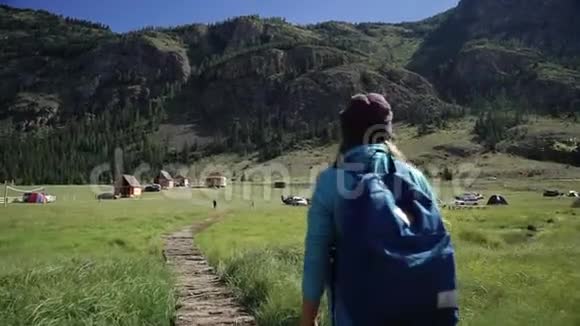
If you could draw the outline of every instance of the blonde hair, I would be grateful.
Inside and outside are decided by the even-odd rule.
[[[389,153],[391,154],[393,158],[399,161],[407,163],[407,159],[405,156],[393,142],[389,141],[384,141],[384,145]],[[337,167],[343,154],[343,146],[342,144],[337,155],[335,161],[334,166]]]
[[[400,161],[402,161],[406,162],[407,160],[405,156],[393,142],[389,141],[385,141],[385,145],[394,158]]]

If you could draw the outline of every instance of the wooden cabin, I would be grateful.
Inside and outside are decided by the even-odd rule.
[[[173,188],[175,184],[174,180],[170,174],[166,171],[165,170],[161,170],[154,180],[154,183],[159,184],[162,188],[163,189],[171,189]]]
[[[132,198],[141,196],[142,192],[142,187],[139,182],[134,176],[130,175],[122,175],[115,184],[115,195],[118,195],[124,198]]]
[[[184,176],[180,175],[179,175],[174,178],[175,183],[174,181],[176,187],[189,187],[190,185],[190,179]]]
[[[205,183],[206,187],[211,188],[225,188],[227,185],[227,178],[220,173],[212,173],[206,178]]]

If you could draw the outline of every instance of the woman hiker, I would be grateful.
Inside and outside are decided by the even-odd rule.
[[[355,95],[345,110],[340,113],[342,140],[336,164],[321,173],[316,185],[308,215],[303,276],[303,300],[301,326],[315,326],[323,291],[328,288],[330,319],[333,326],[380,326],[421,325],[450,326],[458,323],[457,295],[455,281],[454,251],[440,215],[432,189],[423,174],[407,163],[402,155],[391,142],[393,113],[390,105],[382,95],[372,93]]]

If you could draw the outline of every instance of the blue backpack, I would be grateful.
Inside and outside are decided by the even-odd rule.
[[[377,171],[360,173],[344,171],[355,178],[354,187],[346,196],[341,196],[336,207],[335,220],[337,231],[336,247],[333,261],[331,296],[332,308],[337,297],[341,302],[341,307],[354,325],[372,326],[377,325],[455,325],[457,321],[456,282],[454,252],[449,234],[446,230],[436,203],[411,180],[411,172],[407,165],[388,157],[384,172]],[[411,223],[406,220],[404,216],[409,216]],[[358,195],[352,195],[354,191],[358,191]]]

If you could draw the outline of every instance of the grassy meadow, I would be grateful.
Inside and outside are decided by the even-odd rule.
[[[203,206],[195,202],[167,198],[161,194],[147,194],[140,200],[97,201],[89,187],[48,187],[46,192],[57,195],[57,203],[45,205],[11,204],[6,208],[0,206],[0,325],[169,325],[174,313],[174,299],[170,272],[166,269],[161,255],[163,234],[187,225],[193,221],[207,216],[209,201]]]
[[[242,301],[257,317],[260,325],[295,325],[299,314],[301,273],[306,208],[282,206],[279,199],[282,194],[310,195],[310,187],[300,186],[293,189],[277,190],[267,186],[235,185],[225,190],[194,189],[148,194],[137,200],[96,201],[90,187],[47,187],[48,193],[57,195],[57,203],[45,205],[10,204],[7,208],[0,207],[0,325],[170,325],[175,307],[172,276],[161,257],[162,235],[208,217],[212,199],[218,200],[218,212],[226,217],[223,221],[208,228],[197,237],[197,242],[222,275],[236,290]],[[444,211],[455,242],[458,258],[463,325],[577,325],[580,321],[580,293],[580,210],[570,208],[572,199],[544,199],[538,191],[530,192],[522,180],[483,184],[474,188],[486,194],[503,193],[512,205],[484,210]],[[562,189],[580,189],[579,182],[552,183]],[[449,199],[453,191],[445,183],[439,190],[441,199]]]
[[[580,210],[570,208],[573,200],[568,198],[545,199],[537,192],[519,190],[522,181],[514,180],[505,184],[483,184],[474,188],[488,195],[498,193],[505,195],[510,203],[509,207],[497,207],[481,210],[444,210],[445,217],[453,236],[457,252],[459,275],[462,325],[580,325],[580,293],[580,271]],[[214,265],[237,290],[244,304],[252,309],[261,325],[296,325],[299,316],[301,273],[306,209],[271,205],[257,209],[245,208],[229,212],[228,219],[207,229],[198,237],[198,241]],[[440,194],[442,199],[450,198],[452,191],[448,185],[441,185]],[[578,188],[578,182],[559,182],[560,187]]]

